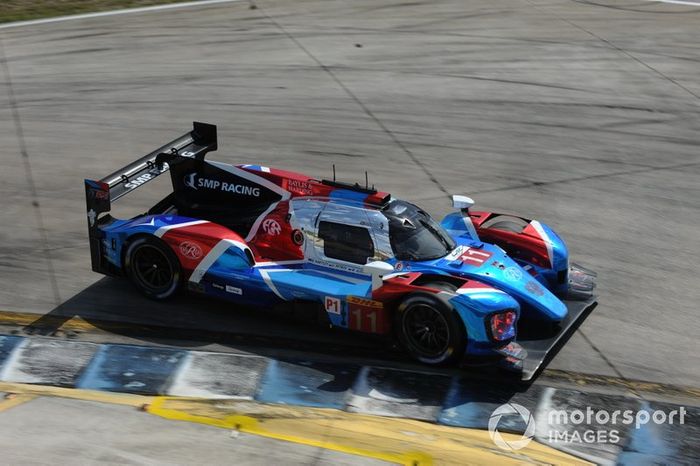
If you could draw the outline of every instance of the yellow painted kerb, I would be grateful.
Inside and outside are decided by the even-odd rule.
[[[5,411],[14,407],[25,403],[35,398],[35,396],[30,394],[16,394],[12,393],[10,397],[0,400],[0,412]]]
[[[167,419],[199,423],[261,436],[413,466],[448,464],[556,464],[569,465],[590,464],[580,459],[533,441],[525,448],[516,452],[503,451],[495,446],[486,431],[442,426],[420,421],[347,413],[340,410],[263,404],[251,401],[229,400],[208,400],[171,397],[156,397],[35,385],[0,382],[0,392],[17,394],[14,398],[0,401],[0,411],[13,407],[37,397],[52,396],[139,407],[150,413]],[[502,434],[508,440],[510,434]]]
[[[261,436],[364,456],[400,464],[415,466],[438,464],[589,464],[580,459],[533,441],[525,448],[516,452],[504,451],[495,446],[486,431],[442,426],[419,421],[355,414],[330,409],[269,405],[246,401],[204,400],[163,397],[157,397],[147,408],[148,412],[168,419],[195,422]]]

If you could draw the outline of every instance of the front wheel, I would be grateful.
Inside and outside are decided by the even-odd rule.
[[[171,297],[177,292],[181,279],[181,269],[178,259],[170,248],[160,240],[150,237],[139,237],[130,243],[125,254],[125,267],[128,276],[132,282],[143,294],[152,299],[163,300]]]
[[[466,332],[460,318],[450,306],[436,297],[428,295],[413,295],[405,299],[399,306],[395,323],[399,339],[404,347],[414,359],[426,364],[435,365],[445,365],[456,362],[463,357],[466,346]]]

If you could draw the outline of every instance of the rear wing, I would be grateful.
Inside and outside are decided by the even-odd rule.
[[[93,270],[105,273],[102,266],[102,255],[100,249],[100,243],[102,236],[98,227],[111,219],[108,215],[101,215],[111,210],[111,203],[152,180],[169,170],[169,164],[180,158],[203,160],[206,153],[217,150],[217,129],[215,125],[197,122],[193,122],[193,130],[161,147],[145,156],[99,180],[85,179],[86,206],[88,222]]]

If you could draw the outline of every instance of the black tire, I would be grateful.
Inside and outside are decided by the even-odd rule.
[[[516,217],[506,216],[498,216],[493,219],[486,222],[480,227],[486,229],[496,229],[520,234],[526,226],[527,227],[528,223],[521,219]]]
[[[182,274],[180,263],[172,250],[162,241],[154,237],[143,236],[137,238],[129,243],[125,255],[125,267],[127,275],[136,288],[146,296],[156,300],[165,300],[176,294],[180,286]]]
[[[463,323],[452,307],[436,296],[421,293],[408,296],[398,307],[395,318],[395,329],[399,340],[404,348],[415,360],[428,365],[447,365],[455,362],[463,358],[467,340],[467,336]]]
[[[423,286],[443,291],[451,292],[452,293],[456,292],[457,288],[456,286],[448,282],[442,281],[434,281],[436,282],[431,282]]]

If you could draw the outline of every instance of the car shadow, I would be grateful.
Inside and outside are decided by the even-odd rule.
[[[184,291],[168,301],[156,301],[147,299],[135,290],[128,281],[119,278],[103,277],[98,281],[38,318],[23,329],[26,334],[53,335],[72,319],[79,318],[91,326],[108,333],[151,343],[161,343],[166,340],[170,346],[193,348],[207,346],[215,343],[235,347],[266,347],[271,348],[309,351],[321,354],[327,353],[360,356],[370,356],[378,352],[383,356],[388,354],[401,360],[400,351],[391,348],[392,342],[382,338],[322,326],[318,323],[305,321],[304,317],[282,309],[267,309],[244,306]],[[74,325],[73,335],[81,333],[80,325]]]
[[[305,322],[283,311],[246,307],[190,293],[183,293],[168,302],[152,301],[142,296],[124,279],[104,277],[26,326],[22,331],[29,335],[61,336],[80,340],[82,332],[89,334],[92,326],[109,336],[97,340],[120,344],[164,345],[172,348],[253,354],[273,360],[279,386],[260,386],[259,401],[317,405],[319,396],[326,403],[346,403],[350,397],[371,398],[377,393],[396,401],[389,402],[372,399],[374,403],[392,405],[388,410],[409,410],[405,416],[412,417],[409,406],[436,405],[445,410],[473,402],[485,406],[520,398],[530,390],[530,384],[521,382],[519,374],[500,370],[488,361],[468,361],[465,368],[431,368],[412,362],[390,338],[379,338]],[[300,386],[309,387],[312,393],[297,393]],[[407,405],[400,400],[412,400]]]

